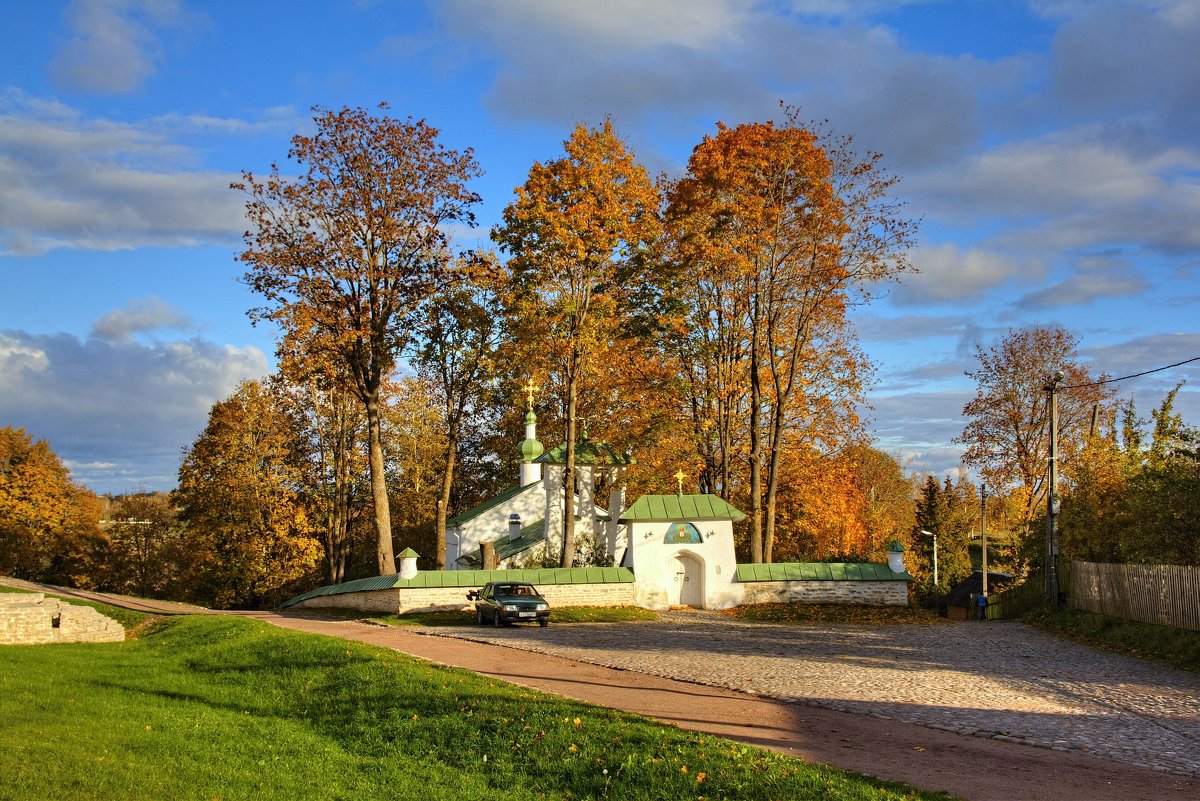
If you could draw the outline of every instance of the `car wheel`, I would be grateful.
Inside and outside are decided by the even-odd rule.
[[[540,627],[546,627],[548,624],[548,619],[542,619],[538,621]]]
[[[493,627],[496,628],[500,628],[502,625],[502,621],[498,610],[494,610],[492,619]]]
[[[477,608],[475,612],[476,622],[477,625],[482,625],[485,623],[483,614],[481,610]]]

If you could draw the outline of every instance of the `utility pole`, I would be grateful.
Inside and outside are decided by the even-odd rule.
[[[981,526],[982,548],[982,594],[986,598],[988,594],[988,572],[987,549],[986,520],[986,484],[981,484]]]
[[[1049,395],[1049,439],[1046,547],[1046,584],[1047,600],[1053,610],[1058,608],[1059,586],[1058,567],[1057,563],[1058,549],[1056,539],[1057,517],[1060,510],[1057,488],[1058,416],[1057,400],[1058,386],[1065,374],[1060,370],[1052,377],[1050,382],[1045,388]]]

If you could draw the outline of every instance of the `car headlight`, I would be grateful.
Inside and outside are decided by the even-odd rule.
[[[548,603],[538,603],[535,608],[539,611],[543,611],[548,610]]]
[[[502,607],[503,611],[509,612],[513,612],[518,611],[518,607],[516,605],[508,604],[504,604]]]

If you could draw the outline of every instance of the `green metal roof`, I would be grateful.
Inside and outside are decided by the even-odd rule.
[[[575,464],[580,465],[612,466],[633,464],[637,462],[632,456],[620,453],[608,443],[594,443],[585,438],[575,445]],[[565,465],[567,447],[565,442],[546,452],[534,461],[545,464]]]
[[[771,563],[769,564],[739,564],[736,568],[736,577],[739,582],[780,581],[816,581],[827,580],[850,581],[910,581],[914,579],[909,573],[893,573],[887,565],[871,563]]]
[[[494,507],[514,497],[528,487],[515,486],[506,489],[497,495],[447,520],[447,525],[452,526],[467,522]]]
[[[625,567],[589,567],[584,568],[559,568],[516,570],[487,570],[423,571],[410,579],[401,579],[397,574],[362,579],[315,589],[290,599],[281,604],[281,609],[312,598],[346,593],[396,589],[479,587],[491,581],[513,581],[547,585],[562,584],[592,584],[633,583],[633,573]]]
[[[718,496],[705,494],[699,495],[680,495],[643,495],[619,517],[621,522],[632,521],[722,520],[742,521],[746,515]]]
[[[419,554],[415,550],[410,547],[406,547],[403,551],[396,555],[397,558],[419,558]]]

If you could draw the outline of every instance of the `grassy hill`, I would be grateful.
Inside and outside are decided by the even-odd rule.
[[[116,644],[7,647],[0,656],[0,799],[204,799],[423,799],[775,799],[941,799],[945,797],[802,762],[721,739],[666,727],[636,716],[561,699],[366,645],[286,631],[241,618],[197,616],[162,619],[136,639]]]

